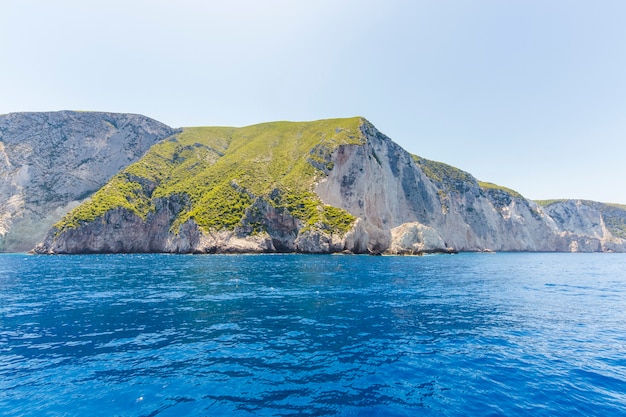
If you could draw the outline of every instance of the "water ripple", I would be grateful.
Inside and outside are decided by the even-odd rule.
[[[547,254],[500,254],[488,257],[464,254],[455,256],[409,257],[332,257],[281,255],[239,256],[189,256],[143,255],[50,257],[0,256],[0,414],[8,416],[52,415],[133,416],[222,415],[244,416],[469,415],[609,416],[626,414],[626,310],[626,256]]]

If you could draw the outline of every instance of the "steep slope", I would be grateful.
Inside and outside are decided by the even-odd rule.
[[[590,251],[626,251],[626,241],[606,230],[604,235],[581,229],[566,232],[562,222],[555,222],[543,208],[512,190],[492,184],[478,181],[470,174],[448,165],[409,154],[366,121],[362,128],[366,140],[362,146],[343,146],[333,156],[334,168],[318,186],[317,191],[324,202],[346,210],[358,218],[368,240],[368,249],[390,253],[414,253],[451,250],[466,251]],[[572,210],[564,217],[574,219],[585,214]]]
[[[174,133],[174,130],[158,122],[140,115],[105,113],[63,111],[48,113],[14,113],[0,116],[0,252],[26,251],[42,240],[51,226],[87,197],[105,184],[112,176],[136,160],[158,141]]]
[[[362,117],[301,123],[275,122],[240,128],[190,128],[156,145],[140,160],[117,175],[103,188],[57,223],[36,251],[41,253],[142,252],[210,253],[217,252],[293,252],[326,253],[337,252],[406,254],[460,251],[626,251],[626,241],[618,234],[622,210],[615,206],[611,218],[616,227],[584,228],[590,221],[579,227],[573,227],[579,217],[592,218],[580,208],[562,211],[550,206],[545,208],[504,187],[477,181],[473,176],[456,168],[409,154]]]
[[[338,146],[352,143],[359,144],[363,139],[359,129],[361,118],[302,123],[278,122],[239,128],[186,128],[179,134],[153,147],[146,156],[113,178],[111,182],[60,222],[38,250],[45,252],[246,252],[280,251],[325,252],[341,250],[354,219],[348,212],[323,204],[312,189],[316,179],[332,167],[331,152]]]
[[[545,211],[557,225],[561,235],[571,238],[569,250],[574,251],[614,251],[623,252],[626,235],[626,205],[609,204],[585,200],[553,200],[549,201],[539,201]],[[580,238],[572,238],[576,236]]]

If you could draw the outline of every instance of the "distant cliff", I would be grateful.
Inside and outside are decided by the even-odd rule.
[[[140,115],[107,113],[61,111],[48,113],[14,113],[0,116],[0,252],[16,252],[29,250],[44,238],[47,231],[69,211],[105,184],[115,174],[140,158],[153,144],[176,132],[163,124]]]
[[[575,252],[581,251],[590,252],[606,251],[625,252],[626,232],[626,205],[608,204],[585,200],[554,200],[538,202],[543,206],[546,213],[557,226],[558,234],[569,242],[569,246],[564,250]]]
[[[52,228],[36,251],[42,253],[155,252],[194,253],[279,252],[329,253],[337,252],[405,254],[460,251],[626,251],[626,210],[622,206],[576,201],[532,202],[512,190],[489,183],[479,182],[469,174],[446,164],[427,160],[408,153],[363,118],[352,118],[300,123],[278,122],[239,128],[187,128],[152,147],[146,155],[117,174],[88,200],[73,210]]]

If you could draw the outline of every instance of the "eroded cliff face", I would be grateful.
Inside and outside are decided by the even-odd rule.
[[[101,187],[115,174],[139,158],[156,142],[174,133],[173,129],[161,123],[143,116],[128,114],[61,111],[49,113],[14,113],[0,116],[0,252],[17,252],[30,250],[38,242],[42,240],[51,226],[95,191]]]
[[[427,226],[440,223],[443,217],[441,204],[437,195],[438,190],[416,165],[411,155],[377,130],[369,122],[364,122],[362,129],[365,140],[363,145],[348,145],[339,147],[332,156],[333,169],[317,185],[315,191],[326,204],[342,208],[360,219],[360,242],[367,242],[367,251],[374,253],[384,253],[392,247],[392,229],[404,224],[416,222]],[[433,242],[429,241],[423,244],[426,250],[447,250],[446,245],[440,246],[440,238]]]
[[[317,185],[316,190],[324,202],[344,209],[362,220],[362,226],[367,236],[368,250],[372,252],[405,253],[448,251],[452,250],[471,251],[487,249],[498,250],[538,250],[537,243],[550,232],[541,220],[536,220],[526,200],[515,201],[506,193],[504,202],[484,192],[472,176],[457,170],[429,176],[422,170],[416,159],[368,123],[363,123],[363,133],[367,139],[363,146],[342,146],[333,154],[334,169]]]
[[[626,210],[622,207],[590,201],[580,200],[565,200],[553,202],[544,208],[545,212],[555,224],[556,231],[563,241],[558,250],[577,252],[626,252]]]
[[[92,221],[82,222],[76,227],[53,228],[35,251],[42,253],[147,252],[200,253],[281,252],[328,253],[338,252],[404,254],[463,251],[626,251],[626,209],[596,203],[575,201],[557,201],[543,207],[506,188],[479,182],[469,174],[441,163],[425,160],[408,153],[363,119],[359,128],[360,136],[327,152],[328,148],[312,147],[305,158],[317,171],[310,184],[324,205],[317,205],[313,212],[318,213],[333,207],[343,209],[355,218],[347,231],[339,232],[328,225],[334,213],[314,221],[301,214],[307,204],[283,203],[290,187],[275,179],[286,174],[273,176],[277,188],[265,193],[252,192],[254,182],[240,183],[234,178],[220,178],[223,189],[248,201],[236,226],[230,229],[214,229],[200,226],[189,213],[199,212],[188,193],[182,192],[155,198],[152,193],[168,175],[160,175],[158,180],[141,180],[141,193],[127,198],[144,201],[151,206],[143,215],[125,207],[114,208]],[[255,154],[252,161],[260,172],[268,169],[267,162],[271,155]],[[219,153],[212,153],[210,165],[215,164],[224,156],[232,158],[225,146]],[[172,168],[181,162],[179,152],[163,165]],[[199,153],[206,145],[195,144],[192,158],[207,159]],[[18,183],[21,174],[17,173],[11,187]],[[301,136],[296,131],[292,141],[298,141]],[[206,171],[196,175],[212,178]],[[20,204],[15,198],[6,204]],[[201,200],[206,204],[214,204],[214,200]],[[239,171],[232,168],[221,173]],[[332,131],[341,132],[343,128],[338,127]],[[189,145],[180,148],[189,151]]]
[[[232,230],[204,230],[192,218],[177,226],[176,220],[180,213],[191,208],[189,198],[184,195],[172,195],[165,198],[159,198],[154,201],[154,207],[144,219],[128,209],[118,208],[108,211],[98,220],[59,232],[54,229],[47,236],[45,240],[35,248],[35,252],[51,254],[95,253],[250,253],[296,252],[313,253],[324,253],[335,252],[329,246],[329,240],[319,234],[303,231],[300,221],[284,210],[278,210],[262,198],[258,198],[247,211],[241,225]],[[263,232],[255,231],[253,225],[259,221],[266,221],[268,226]]]
[[[361,220],[362,241],[367,242],[368,251],[401,254],[460,251],[626,251],[626,241],[613,235],[605,225],[599,208],[571,201],[557,202],[546,209],[514,192],[500,187],[483,186],[469,174],[446,165],[413,157],[368,123],[363,124],[363,133],[367,139],[363,146],[351,145],[339,147],[333,156],[334,169],[316,186],[316,191],[325,203],[345,209]]]

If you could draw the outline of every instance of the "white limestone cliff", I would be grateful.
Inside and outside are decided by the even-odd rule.
[[[401,253],[463,251],[626,251],[626,240],[613,236],[602,221],[602,215],[598,208],[578,203],[558,202],[547,210],[515,193],[505,189],[481,187],[477,180],[467,173],[454,169],[454,174],[433,179],[427,175],[412,156],[367,122],[362,127],[366,140],[364,145],[345,145],[336,150],[332,157],[333,169],[316,187],[316,191],[324,202],[344,209],[360,219],[359,226],[367,236],[361,240],[367,241],[368,252]]]
[[[138,159],[156,142],[174,133],[174,130],[161,123],[143,116],[130,114],[61,111],[46,113],[13,113],[0,116],[0,252],[16,252],[30,250],[35,244],[43,239],[50,227],[69,211],[106,183],[116,173]]]
[[[307,227],[284,208],[271,204],[272,194],[259,196],[249,193],[252,202],[235,230],[203,231],[191,218],[180,226],[173,227],[179,214],[190,208],[186,196],[173,194],[153,201],[154,207],[144,219],[124,208],[110,209],[103,217],[61,232],[52,229],[35,251],[42,253],[143,252],[212,253],[269,252],[407,254],[464,251],[626,251],[626,230],[619,232],[626,223],[626,209],[590,202],[558,201],[543,207],[506,188],[480,183],[470,174],[444,164],[424,160],[410,154],[363,119],[361,143],[340,146],[327,156],[328,160],[315,162],[321,171],[313,187],[323,203],[344,209],[356,218],[351,230],[343,234],[321,227]],[[12,197],[4,200],[4,207],[19,207],[27,194],[14,191],[30,183],[33,164],[15,165],[0,152],[0,164],[12,164],[10,181],[0,182],[0,186],[12,192]],[[53,211],[42,210],[40,216],[55,217],[80,200],[77,196],[64,199]],[[264,230],[260,233],[253,224],[264,224]],[[0,227],[7,222],[0,212]],[[105,153],[116,153],[113,144]],[[73,173],[71,167],[66,165],[64,169]]]

